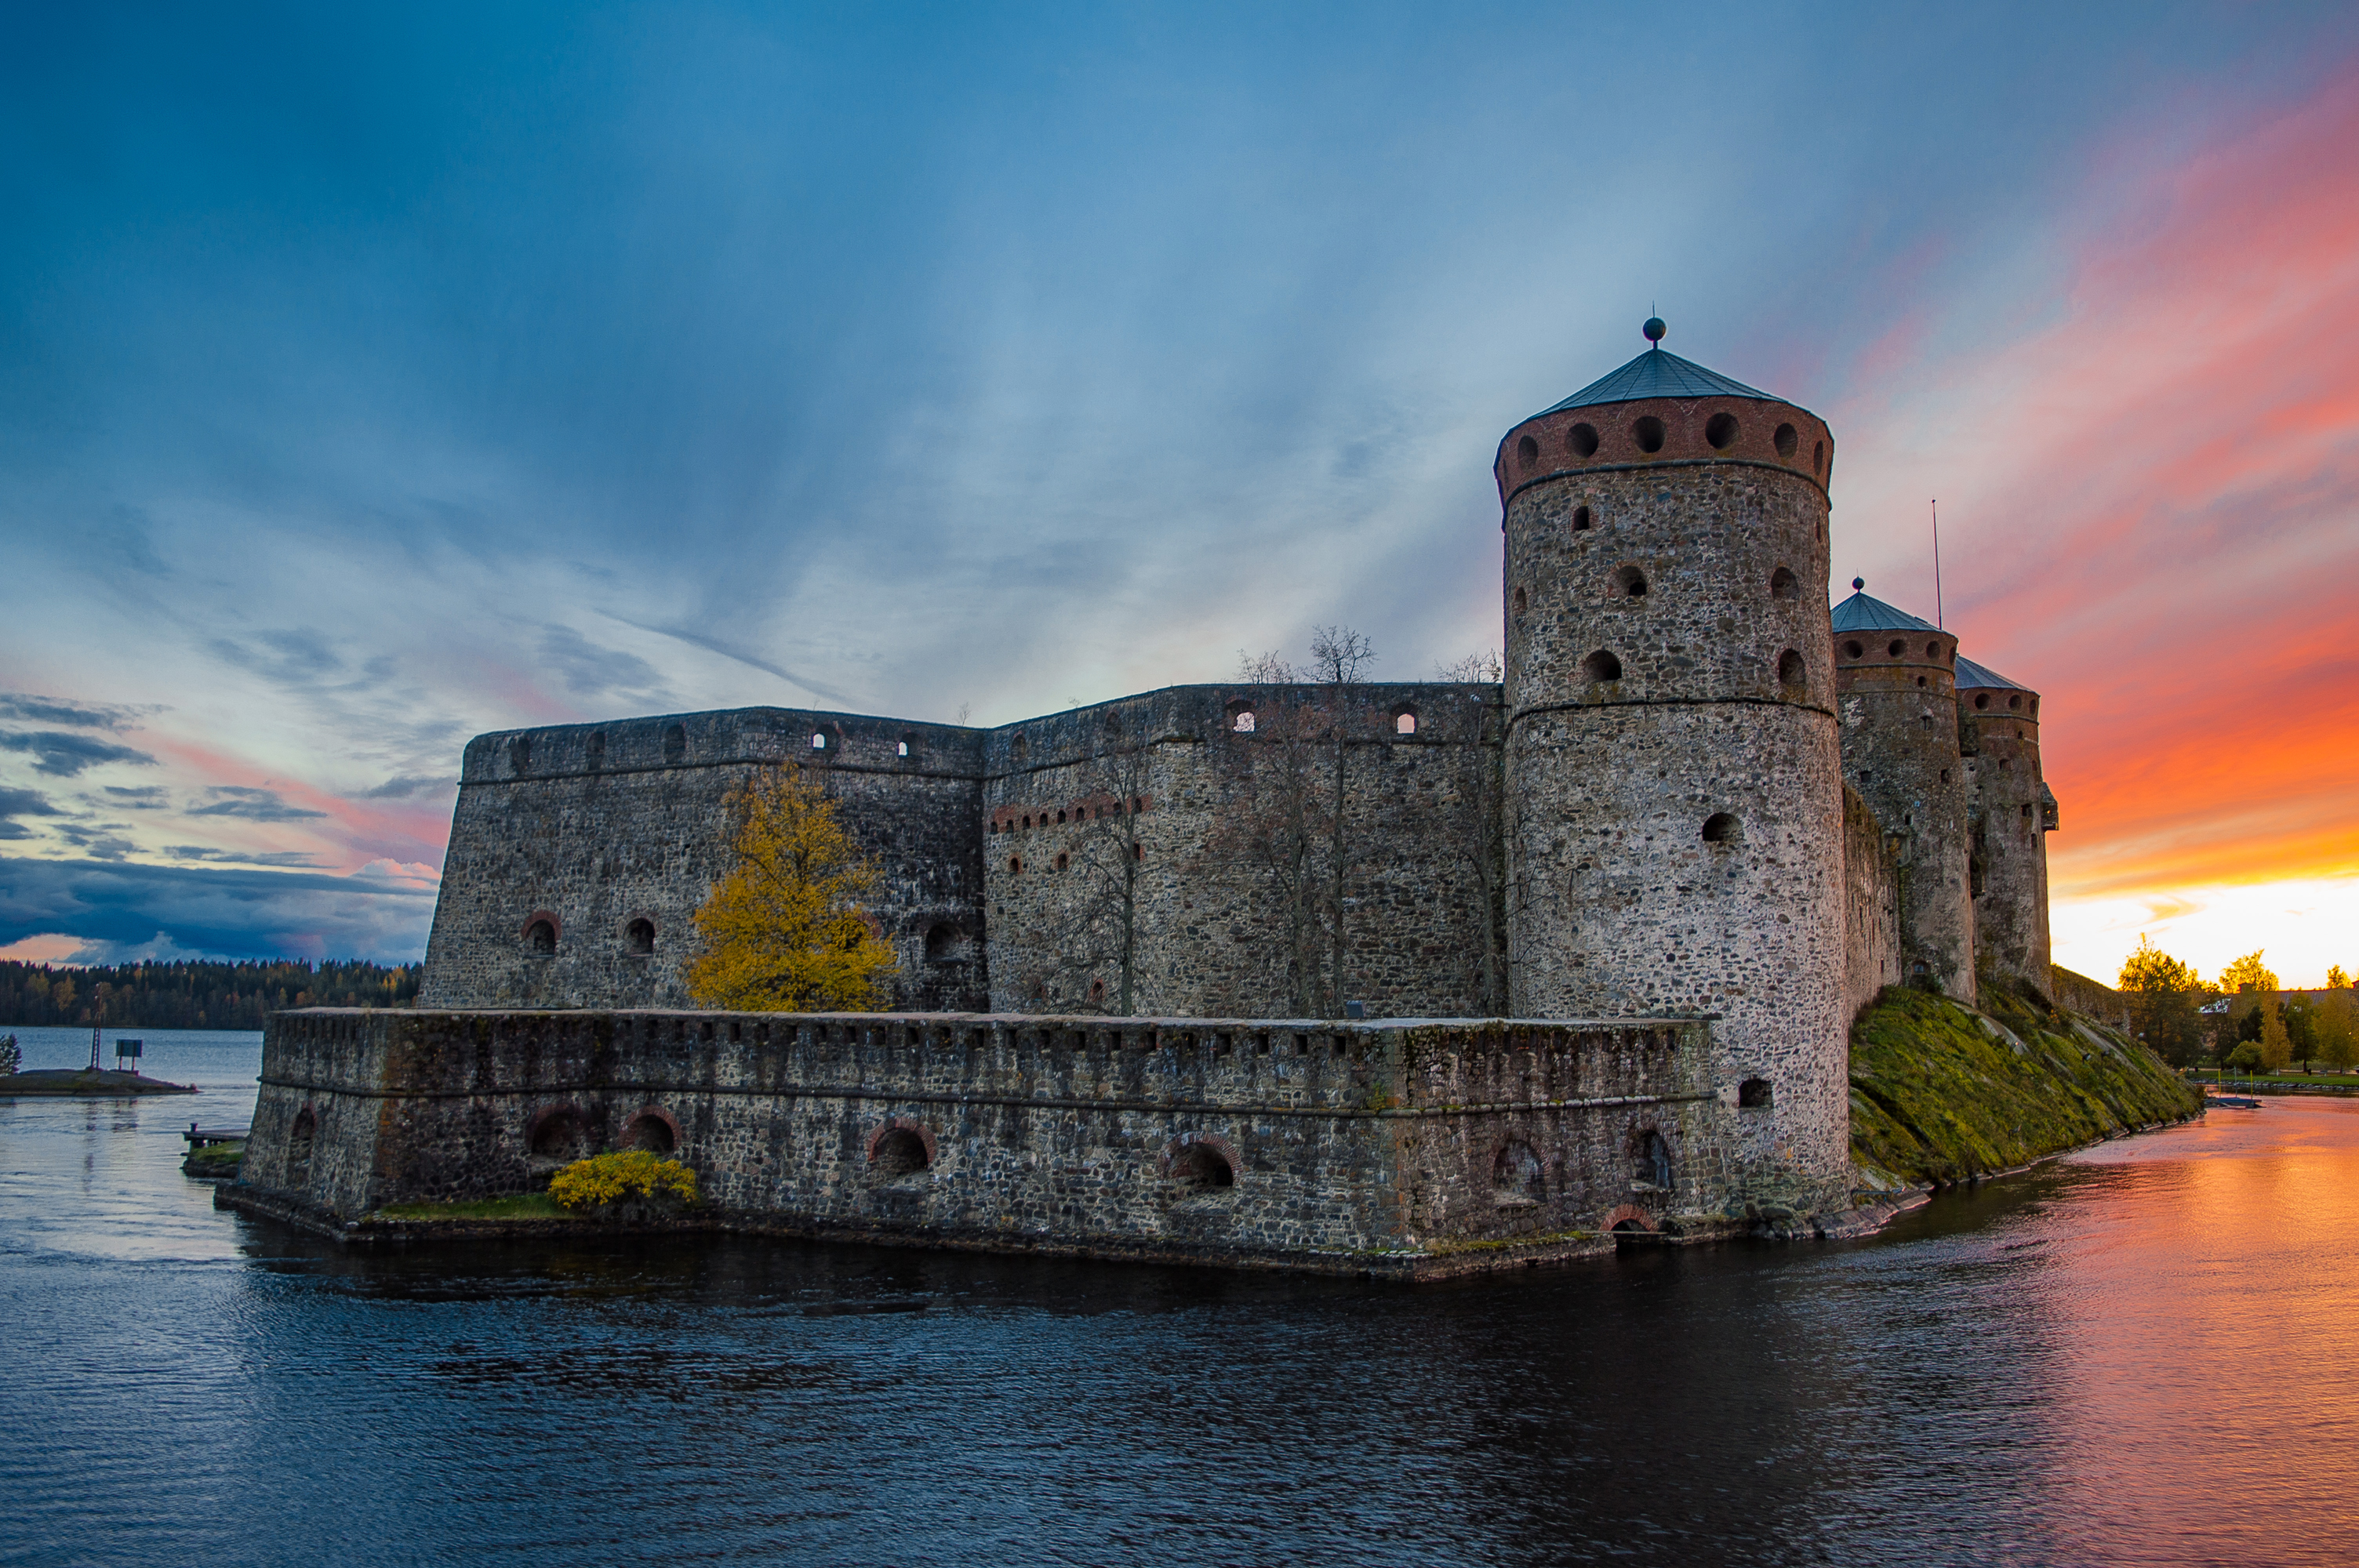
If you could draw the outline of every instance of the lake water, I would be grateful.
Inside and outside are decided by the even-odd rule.
[[[209,1188],[177,1173],[187,1122],[243,1123],[251,1108],[259,1036],[146,1032],[150,1074],[202,1084],[204,1095],[136,1102],[0,1101],[1,1562],[130,1563],[719,1559],[827,1563],[2348,1563],[2359,1553],[2359,1105],[2289,1100],[2114,1144],[1929,1205],[1867,1241],[1665,1251],[1419,1289],[719,1238],[623,1246],[453,1246],[352,1254],[211,1208]],[[86,1061],[87,1033],[20,1030],[30,1066]]]

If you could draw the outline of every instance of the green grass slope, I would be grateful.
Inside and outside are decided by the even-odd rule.
[[[2119,1030],[2060,1010],[2024,989],[1996,979],[1984,986],[1981,1013],[1927,992],[1892,987],[1859,1016],[1851,1033],[1852,1152],[1864,1186],[1951,1183],[2006,1169],[2129,1130],[2183,1118],[2200,1109],[2200,1091],[2184,1083],[2154,1053]]]

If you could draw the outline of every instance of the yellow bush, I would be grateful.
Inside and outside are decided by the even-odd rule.
[[[549,1195],[560,1206],[574,1210],[594,1208],[633,1197],[675,1196],[690,1205],[698,1199],[695,1173],[677,1160],[666,1159],[646,1150],[598,1155],[575,1162],[556,1173],[549,1184]]]

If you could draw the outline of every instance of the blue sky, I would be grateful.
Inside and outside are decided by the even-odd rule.
[[[1920,508],[1940,483],[1960,493],[1951,612],[1986,607],[1993,635],[1967,652],[2038,686],[2064,654],[2004,609],[2017,585],[1993,553],[2024,520],[1973,514],[1973,416],[2006,394],[1988,367],[2071,319],[2091,247],[2152,223],[2177,173],[2339,88],[2359,43],[2348,7],[1735,7],[1672,13],[1461,7],[786,8],[8,8],[0,17],[7,243],[0,254],[0,949],[49,957],[211,952],[415,957],[421,948],[462,743],[484,729],[761,702],[992,722],[1234,668],[1240,649],[1299,649],[1315,622],[1360,625],[1395,680],[1498,642],[1498,512],[1487,469],[1500,432],[1638,351],[1637,322],[1659,308],[1678,351],[1825,413],[1841,440],[1835,568],[1906,604],[1930,597]]]

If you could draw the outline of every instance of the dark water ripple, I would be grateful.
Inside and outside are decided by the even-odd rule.
[[[1866,1244],[1664,1253],[1418,1290],[724,1239],[629,1247],[482,1245],[350,1254],[211,1210],[209,1191],[179,1176],[179,1127],[242,1118],[251,1103],[255,1038],[149,1035],[150,1071],[205,1082],[199,1102],[0,1104],[1,1563],[582,1561],[1521,1563],[1602,1562],[1817,1563],[2344,1563],[2359,1556],[2359,1390],[2341,1349],[2359,1310],[2359,1107],[2289,1102],[2107,1148],[1935,1205]]]

